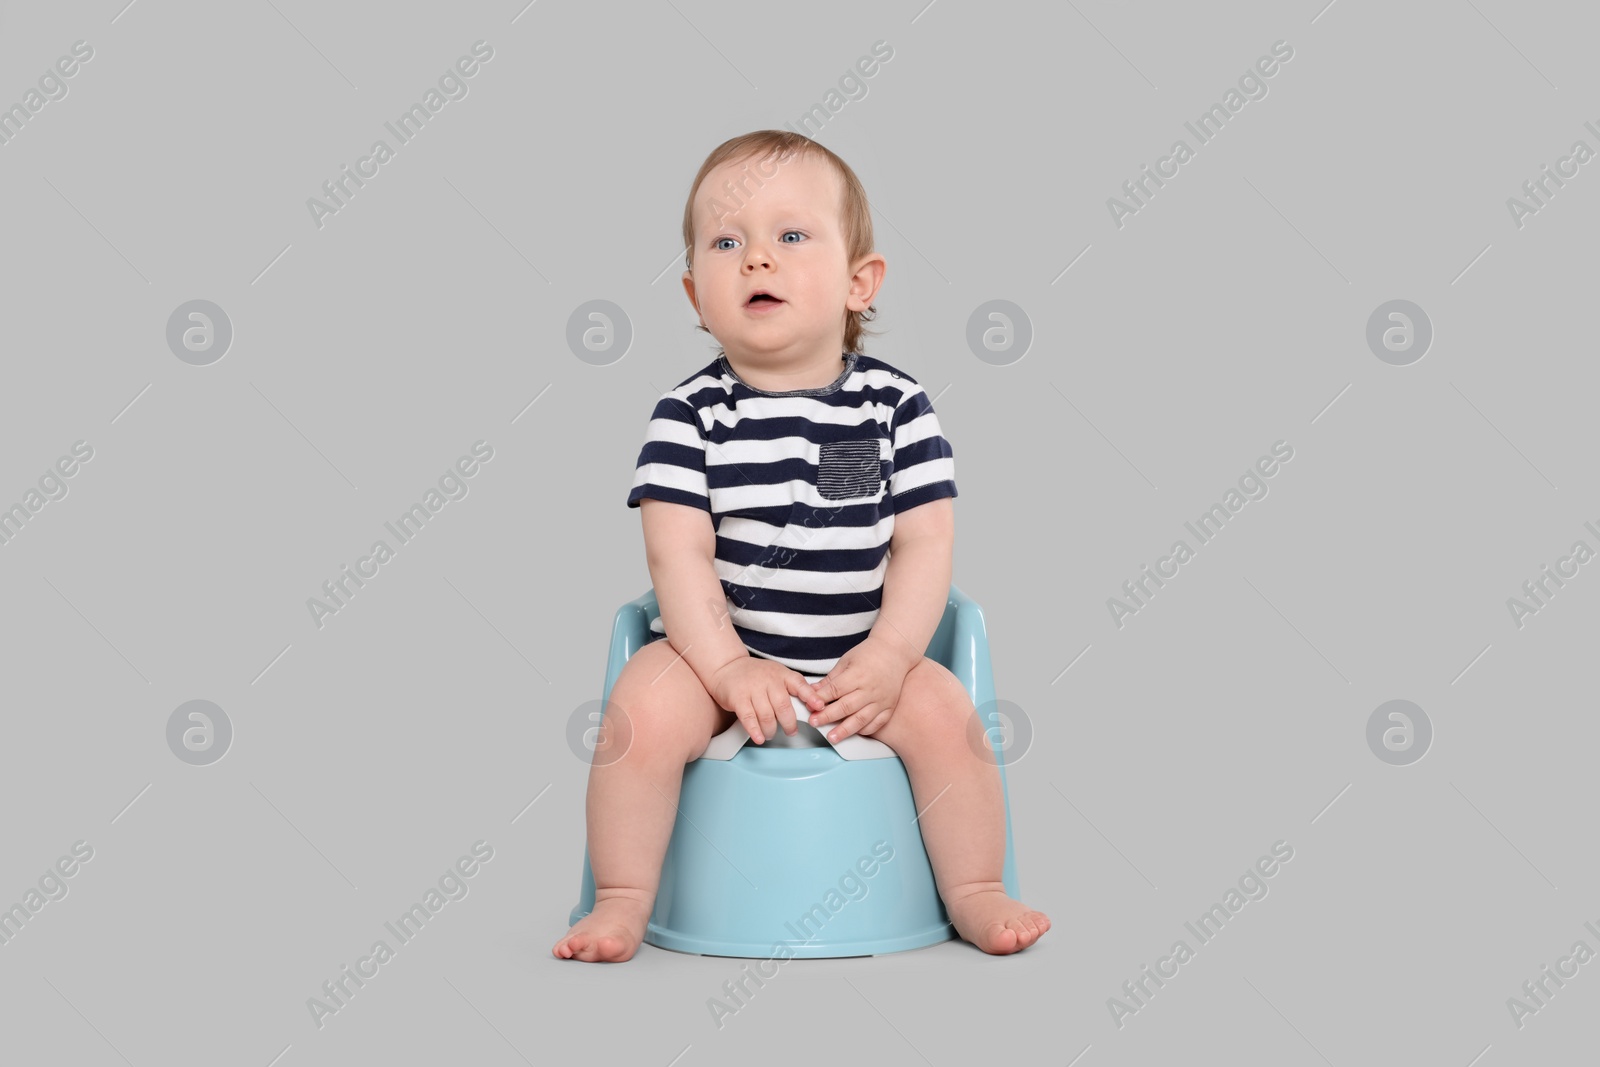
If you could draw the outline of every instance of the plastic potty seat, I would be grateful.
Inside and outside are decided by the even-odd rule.
[[[809,712],[793,697],[799,732],[792,738],[780,732],[756,746],[738,721],[713,740],[704,755],[686,765],[676,819],[664,861],[657,896],[643,941],[657,947],[692,953],[750,958],[817,958],[874,955],[923,947],[956,937],[940,898],[921,836],[910,783],[904,765],[888,746],[869,737],[853,736],[835,746],[808,723]],[[1013,898],[1019,897],[1013,852],[1009,803],[988,646],[981,610],[952,584],[946,611],[926,654],[950,669],[968,691],[994,745],[1006,802],[1003,884]],[[628,657],[655,637],[649,623],[660,615],[653,589],[619,609],[615,618],[602,707]],[[593,909],[595,888],[586,847],[579,903],[568,916],[574,924]]]

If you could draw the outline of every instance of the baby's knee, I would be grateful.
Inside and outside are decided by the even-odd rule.
[[[605,706],[601,728],[610,743],[630,747],[642,745],[658,748],[675,734],[673,718],[658,694],[624,685],[619,680]]]
[[[702,753],[716,730],[713,725],[721,717],[731,722],[733,715],[710,707],[709,697],[696,702],[680,689],[665,684],[651,685],[646,681],[627,684],[619,679],[605,708],[601,728],[606,743],[615,746],[616,751],[641,753],[686,762]],[[697,704],[704,704],[713,714],[696,714]]]
[[[963,738],[975,717],[972,703],[965,689],[949,670],[934,660],[926,657],[907,674],[893,718],[904,718],[904,726],[914,726],[919,735],[953,741]]]
[[[971,707],[970,698],[964,685],[946,666],[934,659],[925,656],[907,675],[907,684],[917,689],[929,702],[944,706],[960,706]]]

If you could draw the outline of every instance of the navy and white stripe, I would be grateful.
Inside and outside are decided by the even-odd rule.
[[[826,674],[843,654],[868,636],[880,609],[888,546],[896,514],[932,500],[957,497],[952,449],[919,382],[888,364],[858,353],[849,353],[835,382],[818,389],[773,393],[747,386],[721,357],[661,396],[654,408],[627,502],[633,508],[646,496],[708,511],[716,534],[715,565],[737,634],[750,651],[808,675]]]

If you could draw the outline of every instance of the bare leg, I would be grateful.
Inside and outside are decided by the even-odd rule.
[[[925,658],[907,676],[895,714],[872,736],[893,748],[906,767],[911,782],[922,838],[934,871],[937,888],[959,936],[990,954],[1008,954],[1029,946],[1051,927],[1047,916],[1007,896],[1002,882],[1005,845],[1004,800],[999,772],[968,693],[955,677],[938,662]]]
[[[614,685],[588,780],[586,818],[590,862],[596,885],[595,908],[551,948],[554,956],[585,961],[621,962],[630,959],[640,945],[653,907],[663,861],[675,820],[685,764],[703,754],[711,737],[733,723],[735,716],[717,707],[695,674],[665,640],[657,640],[633,653]]]

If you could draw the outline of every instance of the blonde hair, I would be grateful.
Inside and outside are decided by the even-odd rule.
[[[863,186],[848,164],[826,147],[801,134],[771,129],[752,132],[727,140],[712,151],[702,164],[692,183],[683,218],[683,237],[686,247],[685,258],[691,272],[694,246],[694,199],[700,185],[710,172],[728,162],[756,156],[763,162],[775,158],[780,164],[795,156],[814,155],[826,160],[841,177],[843,186],[842,225],[845,239],[847,262],[852,262],[874,251],[874,238],[869,205]],[[865,312],[847,311],[843,341],[845,351],[861,352],[862,336],[875,333],[865,329],[864,323],[872,321],[878,309],[870,304]],[[760,174],[752,174],[759,188]],[[710,333],[705,327],[697,324],[695,328]]]

